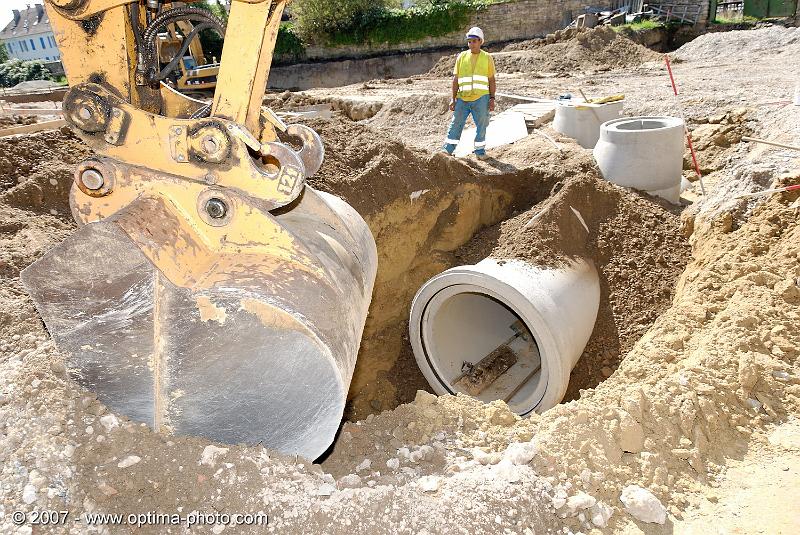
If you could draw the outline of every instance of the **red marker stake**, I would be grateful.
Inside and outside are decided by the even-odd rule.
[[[686,121],[685,116],[678,94],[678,90],[671,67],[671,64],[668,55],[665,54],[664,56],[679,112],[684,123],[687,140],[695,170],[701,187],[701,191],[703,195],[706,195],[706,191],[704,186],[702,174],[700,170],[696,154],[694,150],[690,132]]]

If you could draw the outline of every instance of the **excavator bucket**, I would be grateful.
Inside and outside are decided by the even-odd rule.
[[[62,50],[70,87],[63,101],[64,119],[95,155],[78,164],[69,202],[79,230],[21,273],[21,278],[76,379],[111,409],[163,432],[203,436],[219,442],[261,444],[280,452],[315,459],[330,446],[339,427],[369,305],[377,267],[376,245],[364,220],[342,200],[304,185],[322,164],[325,149],[317,133],[302,124],[288,124],[262,105],[272,56],[286,0],[232,2],[228,22],[237,31],[226,34],[224,22],[201,8],[163,0],[48,2],[48,14]],[[208,28],[226,37],[213,100],[208,104],[188,98],[161,83],[182,60],[191,37]],[[165,65],[159,60],[157,36],[172,24],[182,28],[186,40]]]
[[[285,454],[296,453],[313,460],[329,448],[340,423],[374,282],[377,261],[374,241],[364,221],[351,207],[336,197],[306,187],[298,200],[274,214],[257,210],[249,215],[270,223],[260,244],[236,243],[235,232],[227,230],[227,246],[215,251],[185,227],[181,214],[160,197],[138,199],[111,217],[86,225],[22,272],[22,279],[57,345],[68,354],[68,364],[79,382],[113,410],[165,432],[203,436],[219,442],[262,444]],[[238,206],[238,219],[247,219],[244,206]],[[173,267],[167,274],[154,264]]]

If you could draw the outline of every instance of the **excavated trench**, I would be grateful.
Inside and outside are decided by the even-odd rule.
[[[503,161],[521,163],[480,165],[475,162],[419,153],[366,127],[346,122],[320,122],[315,125],[328,145],[328,159],[312,184],[343,197],[365,217],[375,237],[379,253],[378,275],[344,420],[354,421],[412,400],[417,390],[432,390],[418,368],[408,336],[408,318],[413,296],[427,280],[451,267],[476,263],[487,257],[521,259],[542,265],[561,263],[564,259],[582,257],[596,264],[600,275],[601,303],[595,329],[572,374],[565,400],[578,398],[581,390],[595,387],[613,373],[628,350],[670,304],[676,282],[690,255],[687,241],[680,230],[679,208],[650,197],[612,187],[598,179],[591,157],[570,143],[562,155],[535,137],[512,146],[502,157]],[[590,229],[589,238],[569,207],[579,210]],[[356,147],[362,150],[357,161],[349,151]],[[532,226],[528,224],[535,214],[545,214]]]
[[[422,153],[366,127],[338,118],[313,122],[326,144],[326,162],[310,185],[341,196],[362,214],[372,230],[378,247],[379,265],[375,289],[345,412],[345,421],[355,421],[413,400],[417,390],[432,391],[416,364],[408,335],[408,316],[413,296],[428,279],[454,266],[476,263],[487,257],[519,259],[542,265],[557,265],[571,258],[583,257],[596,265],[600,276],[601,297],[597,323],[587,346],[573,372],[565,400],[576,399],[582,389],[594,388],[614,371],[627,352],[671,301],[676,281],[689,257],[687,243],[680,230],[677,210],[657,200],[615,188],[599,180],[589,154],[569,144],[561,154],[539,138],[530,138],[505,151],[499,160],[487,164]],[[15,224],[2,226],[3,238],[13,243],[15,237],[45,232],[49,235],[34,247],[29,243],[20,252],[6,247],[2,264],[3,275],[15,281],[19,271],[73,230],[66,199],[73,166],[86,154],[86,149],[67,132],[54,132],[5,142],[2,162],[7,178],[0,202],[15,211]],[[588,235],[570,207],[580,212],[590,231]]]
[[[506,189],[472,183],[454,191],[429,192],[428,202],[401,211],[395,206],[367,218],[376,234],[382,262],[354,379],[351,387],[348,419],[358,420],[373,412],[378,412],[412,400],[417,389],[431,390],[415,362],[408,336],[407,318],[413,296],[426,280],[451,267],[476,263],[487,257],[520,259],[543,265],[558,264],[560,258],[582,257],[591,259],[599,270],[601,291],[600,308],[594,331],[571,377],[565,400],[578,398],[581,390],[595,387],[614,372],[628,350],[670,304],[676,282],[689,256],[689,247],[680,231],[677,210],[659,201],[634,194],[627,195],[592,178],[571,180],[566,191],[554,194],[532,191],[520,203],[529,203],[528,209],[496,201],[505,198]],[[581,247],[583,230],[568,206],[576,207],[597,237]],[[541,225],[524,227],[540,211],[548,212]],[[541,185],[561,184],[557,177],[542,177]],[[388,214],[403,215],[401,223],[389,223]],[[477,220],[466,207],[485,215]],[[578,195],[581,199],[563,201]]]
[[[357,125],[337,124],[333,126],[314,124],[326,142],[328,158],[313,185],[343,197],[365,217],[376,239],[379,257],[379,268],[372,302],[351,387],[345,419],[353,421],[411,400],[419,389],[429,389],[416,364],[408,339],[408,315],[412,298],[421,285],[431,277],[448,268],[462,263],[459,250],[480,230],[493,225],[548,197],[552,188],[564,176],[542,169],[504,169],[485,174],[475,167],[455,160],[418,153],[397,142]],[[350,153],[337,147],[337,139],[349,139],[352,145],[366,150],[355,162]]]

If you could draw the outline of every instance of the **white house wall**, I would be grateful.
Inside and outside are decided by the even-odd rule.
[[[61,57],[52,32],[44,34],[32,35],[3,40],[3,45],[6,49],[10,58],[17,58],[23,60],[59,61]]]

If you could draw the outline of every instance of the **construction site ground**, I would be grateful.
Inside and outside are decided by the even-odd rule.
[[[800,70],[800,29],[776,27],[701,36],[670,55],[707,193],[702,196],[687,151],[683,175],[692,182],[680,207],[603,181],[589,151],[545,125],[541,127],[558,145],[535,132],[515,144],[489,150],[489,160],[455,159],[437,151],[447,130],[450,79],[446,60],[424,76],[267,96],[266,103],[283,112],[330,102],[334,116],[307,120],[325,141],[326,161],[310,185],[343,197],[365,217],[379,246],[378,276],[342,428],[333,449],[320,463],[278,455],[260,446],[213,444],[199,438],[162,435],[113,413],[74,381],[19,280],[19,272],[76,229],[67,202],[74,167],[89,150],[66,129],[0,140],[0,478],[0,531],[4,533],[249,533],[641,533],[797,533],[800,529],[800,366],[800,197],[796,192],[742,200],[735,195],[800,181],[800,153],[741,141],[747,135],[796,145],[800,135],[800,107],[789,105]],[[573,255],[592,259],[601,275],[601,304],[595,331],[573,373],[565,402],[541,415],[520,420],[501,401],[486,405],[465,396],[433,396],[415,363],[406,332],[410,301],[423,282],[449,267],[476,262],[489,255],[555,266]],[[589,97],[625,94],[625,115],[680,115],[662,56],[602,30],[498,53],[498,92],[550,98],[583,90]],[[206,525],[129,525],[150,513],[187,515],[194,511],[208,514]],[[69,511],[68,523],[52,526],[15,525],[12,511]],[[642,491],[650,491],[668,513],[662,523],[642,521],[658,506],[624,504],[620,496]],[[259,513],[270,515],[267,527],[226,526],[211,514]],[[116,525],[88,526],[90,513],[122,514]],[[518,102],[501,96],[498,112]],[[588,235],[570,209],[581,212]]]

